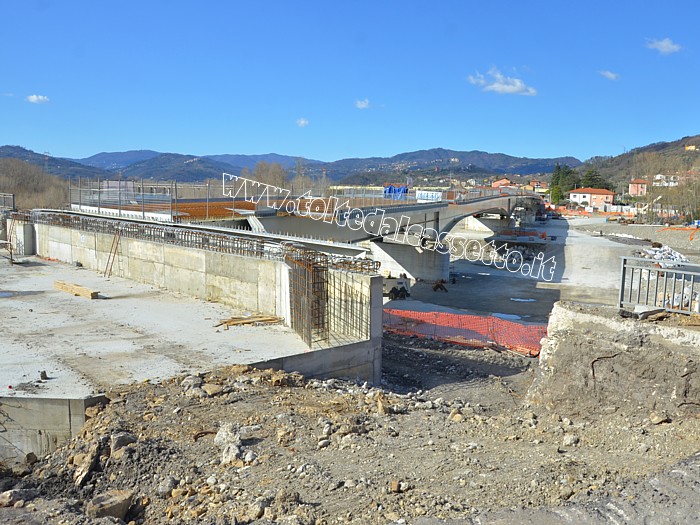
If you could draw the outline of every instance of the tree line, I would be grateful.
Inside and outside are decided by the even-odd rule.
[[[561,165],[557,163],[553,172],[550,184],[550,201],[554,204],[558,204],[567,199],[567,194],[572,190],[579,188],[595,188],[613,190],[611,183],[601,175],[598,169],[592,168],[587,169],[582,175],[577,171],[565,164]]]
[[[316,176],[309,175],[301,160],[297,159],[294,171],[288,170],[279,163],[260,161],[251,170],[247,168],[242,169],[240,176],[249,179],[255,180],[262,183],[281,188],[289,189],[292,195],[301,195],[307,192],[311,192],[315,196],[323,196],[328,188],[329,182],[325,172],[323,174]]]
[[[9,158],[0,158],[0,193],[10,193],[15,195],[15,205],[17,209],[46,208],[63,208],[68,202],[68,180],[61,177],[47,174],[40,168],[19,159]]]

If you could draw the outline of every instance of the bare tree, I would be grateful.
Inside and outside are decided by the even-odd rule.
[[[0,160],[0,193],[15,193],[15,201],[17,209],[27,209],[44,207],[51,208],[61,208],[67,205],[68,199],[68,183],[66,179],[44,173],[40,168],[17,159],[5,158]]]

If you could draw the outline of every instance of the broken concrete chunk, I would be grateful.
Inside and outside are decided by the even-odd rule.
[[[193,388],[198,388],[202,386],[203,382],[202,378],[198,376],[194,375],[190,375],[185,377],[181,383],[181,387],[182,387],[186,390]]]
[[[210,396],[215,396],[223,392],[223,387],[219,385],[207,383],[200,388]]]
[[[224,465],[231,463],[240,458],[241,454],[241,439],[240,434],[236,432],[235,424],[231,423],[226,423],[221,426],[214,439],[214,443],[222,450],[222,456],[221,463]]]
[[[107,517],[114,517],[123,521],[131,505],[134,492],[130,490],[111,490],[97,496],[87,504],[86,512],[88,516],[96,518]]]
[[[113,454],[120,449],[128,445],[137,441],[137,437],[132,434],[127,432],[118,432],[111,435],[110,442],[110,448],[111,454]]]
[[[652,412],[649,417],[649,419],[652,424],[657,425],[670,422],[670,419],[666,414],[662,413]]]
[[[158,485],[157,492],[158,495],[163,498],[167,498],[178,485],[180,482],[171,476],[166,478]]]
[[[564,436],[562,444],[565,447],[569,447],[577,445],[579,443],[580,439],[577,435],[572,434],[568,434]]]
[[[99,455],[99,445],[95,442],[91,447],[78,466],[74,474],[74,481],[76,486],[79,487],[83,486],[89,474],[96,466]]]
[[[9,507],[14,506],[17,502],[22,501],[27,502],[25,501],[31,500],[38,496],[38,491],[34,489],[14,489],[0,493],[0,507]]]

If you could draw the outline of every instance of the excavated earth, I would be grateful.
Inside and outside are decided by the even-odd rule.
[[[124,387],[108,393],[109,405],[89,410],[89,419],[77,437],[51,455],[7,470],[0,479],[0,491],[15,490],[0,497],[0,522],[9,524],[178,523],[225,524],[330,524],[615,523],[692,523],[700,519],[700,403],[695,365],[699,348],[664,347],[652,326],[633,319],[615,319],[616,311],[581,311],[571,307],[559,313],[559,328],[550,331],[543,362],[496,350],[479,350],[387,334],[384,340],[384,380],[380,388],[339,379],[306,379],[296,374],[237,366]],[[624,328],[601,332],[599,327],[614,320]],[[121,502],[121,509],[109,510],[105,500]]]

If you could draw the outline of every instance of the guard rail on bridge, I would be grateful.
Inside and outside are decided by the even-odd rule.
[[[21,222],[56,226],[91,232],[162,243],[262,259],[284,260],[289,252],[299,250],[289,243],[276,241],[272,238],[266,239],[252,239],[231,233],[227,233],[183,225],[165,225],[146,221],[110,218],[87,215],[82,213],[44,210],[35,210],[30,213],[14,213],[13,218]],[[328,260],[328,268],[370,274],[377,274],[380,264],[374,260],[349,257],[324,255]]]
[[[647,306],[654,308],[663,308],[667,311],[688,314],[700,312],[700,266],[674,261],[655,260],[633,257],[622,257],[621,268],[621,277],[619,295],[619,307]]]

